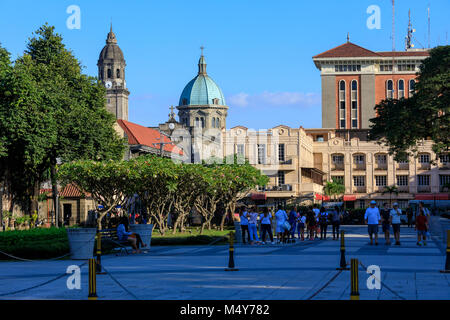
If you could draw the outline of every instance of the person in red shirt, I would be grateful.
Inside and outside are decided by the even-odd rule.
[[[423,209],[420,209],[420,213],[418,217],[417,215],[416,222],[416,227],[418,239],[417,245],[421,247],[421,237],[423,241],[423,245],[426,245],[426,235],[428,228],[428,220]]]

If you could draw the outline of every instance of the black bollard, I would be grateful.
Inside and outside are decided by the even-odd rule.
[[[450,230],[447,230],[447,241],[446,256],[445,269],[440,271],[442,273],[450,273]]]
[[[339,270],[349,270],[349,268],[347,266],[347,265],[345,257],[345,245],[344,230],[342,230],[341,233],[341,237],[340,256],[340,267],[336,269]]]
[[[234,237],[234,232],[230,232],[230,238],[229,255],[229,259],[228,268],[225,269],[225,271],[239,271],[237,270],[239,269],[235,268],[234,259],[234,243],[233,245]]]
[[[96,273],[99,274],[107,274],[104,272],[102,272],[101,259],[101,233],[98,229],[97,232],[97,241],[96,260]]]
[[[91,258],[93,259],[89,259],[89,291],[88,300],[97,300],[96,285],[96,263],[95,259]]]
[[[358,269],[358,260],[352,258],[351,261],[351,285],[350,300],[359,300],[360,296],[359,292],[359,288]]]

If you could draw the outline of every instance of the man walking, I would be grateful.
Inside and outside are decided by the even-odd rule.
[[[393,208],[390,212],[390,217],[391,215],[390,221],[392,225],[395,241],[395,245],[400,245],[400,233],[401,217],[402,211],[398,207],[398,203],[393,203]]]
[[[382,226],[382,231],[383,231],[385,235],[386,245],[390,245],[390,210],[387,203],[384,203],[383,205],[383,209],[381,210]]]
[[[338,206],[335,206],[332,215],[332,224],[333,240],[339,240],[339,231],[341,222],[343,218],[342,219],[342,214],[340,213],[339,208]]]
[[[378,245],[378,226],[381,219],[379,209],[375,206],[377,201],[373,200],[370,203],[370,207],[366,209],[365,215],[364,217],[365,221],[368,226],[368,231],[370,238],[370,245],[373,245],[373,234],[375,234],[375,245]]]

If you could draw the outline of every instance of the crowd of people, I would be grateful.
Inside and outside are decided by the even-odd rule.
[[[277,243],[291,243],[296,241],[315,240],[315,239],[326,240],[328,225],[332,225],[333,240],[339,239],[339,229],[343,218],[342,213],[337,206],[330,210],[326,210],[323,206],[319,209],[318,205],[314,205],[311,210],[301,210],[295,207],[287,213],[280,205],[275,213],[267,207],[258,209],[256,206],[250,207],[242,207],[239,211],[240,222],[242,234],[242,239],[243,243],[256,244],[264,244],[268,243],[275,244],[274,237],[275,233]]]
[[[327,209],[316,204],[310,209],[302,209],[294,208],[287,213],[280,205],[275,213],[267,207],[259,208],[255,206],[240,208],[239,213],[243,243],[255,244],[278,243],[288,243],[300,241],[326,240],[329,226],[331,226],[332,240],[339,240],[340,226],[343,220],[343,214],[339,207]],[[371,245],[378,245],[379,224],[381,226],[386,245],[391,245],[391,229],[396,246],[400,246],[400,231],[402,210],[398,207],[398,203],[394,203],[391,209],[386,202],[380,210],[376,205],[376,201],[372,200],[365,212],[364,219],[367,226]],[[420,202],[418,214],[415,220],[415,228],[417,232],[417,246],[426,245],[426,241],[429,235],[430,211]],[[408,214],[408,226],[412,225],[411,218]]]
[[[369,245],[373,245],[373,241],[375,238],[375,245],[378,245],[378,228],[380,224],[385,237],[385,245],[391,245],[390,236],[391,226],[394,235],[395,245],[400,246],[400,231],[402,210],[399,208],[398,203],[393,203],[393,208],[389,208],[387,203],[383,203],[383,208],[379,209],[376,205],[376,200],[371,200],[369,208],[366,209],[364,217],[366,223],[368,227],[368,231],[370,239]],[[415,228],[417,232],[417,245],[419,246],[426,245],[426,240],[429,236],[430,212],[428,208],[427,209],[421,201],[419,204],[419,213],[415,220]],[[408,215],[408,226],[411,225],[411,219]]]

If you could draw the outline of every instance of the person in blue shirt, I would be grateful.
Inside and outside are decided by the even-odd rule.
[[[328,214],[325,208],[323,207],[320,208],[319,216],[320,234],[320,239],[326,240],[327,229],[328,221]]]
[[[129,222],[128,221],[128,217],[124,216],[120,219],[120,223],[117,228],[117,234],[119,241],[128,241],[133,248],[133,253],[139,253],[143,252],[139,249],[139,246],[146,247],[146,244],[144,244],[139,234],[127,231]]]
[[[246,242],[250,243],[250,235],[248,225],[248,213],[245,206],[240,211],[240,223],[242,234],[242,240],[245,245]],[[247,237],[248,241],[246,241],[246,235],[247,233]]]
[[[297,216],[297,212],[294,207],[292,209],[289,214],[289,218],[288,221],[291,226],[290,233],[290,237],[294,242],[295,236],[296,224]]]

